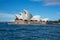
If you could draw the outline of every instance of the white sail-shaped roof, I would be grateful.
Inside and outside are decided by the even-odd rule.
[[[41,20],[44,21],[46,21],[44,22],[48,21],[48,18],[44,18],[44,19]]]
[[[38,15],[31,17],[33,16],[29,13],[31,12],[28,12],[28,11],[24,9],[24,12],[19,15],[17,15],[15,16],[19,19],[26,20],[32,20],[43,21],[47,21],[49,19],[47,18],[43,18],[45,19],[40,18],[40,15]]]
[[[18,19],[23,19],[23,14],[21,13],[20,15],[16,15]]]
[[[29,20],[33,17],[32,16],[27,10],[23,10],[25,11],[19,15],[16,15],[18,19]]]
[[[21,15],[15,15],[19,20],[19,16]]]
[[[23,20],[29,20],[33,17],[32,16],[27,10],[24,10]]]
[[[38,15],[34,16],[30,19],[32,20],[35,20],[40,21],[40,16]]]

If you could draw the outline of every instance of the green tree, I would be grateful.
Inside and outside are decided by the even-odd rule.
[[[60,22],[60,19],[57,21]]]

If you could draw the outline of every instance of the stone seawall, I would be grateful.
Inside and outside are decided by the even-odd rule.
[[[47,24],[47,22],[39,21],[34,21],[22,20],[15,20],[15,21],[11,23],[13,24]]]

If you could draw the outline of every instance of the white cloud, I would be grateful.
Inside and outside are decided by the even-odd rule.
[[[30,1],[39,2],[43,0],[41,0],[32,0]]]
[[[14,21],[15,18],[15,14],[11,14],[5,13],[0,13],[0,21]]]
[[[60,15],[60,12],[55,13],[59,15]]]
[[[45,6],[49,6],[60,5],[60,0],[44,0]]]
[[[30,1],[38,2],[42,1],[44,4],[42,5],[47,6],[51,6],[60,5],[60,0],[32,0]]]

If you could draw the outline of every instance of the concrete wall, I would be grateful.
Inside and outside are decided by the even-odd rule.
[[[46,22],[41,21],[37,22],[39,21],[34,21],[22,20],[14,20],[16,21],[12,23],[17,24],[46,24]]]

